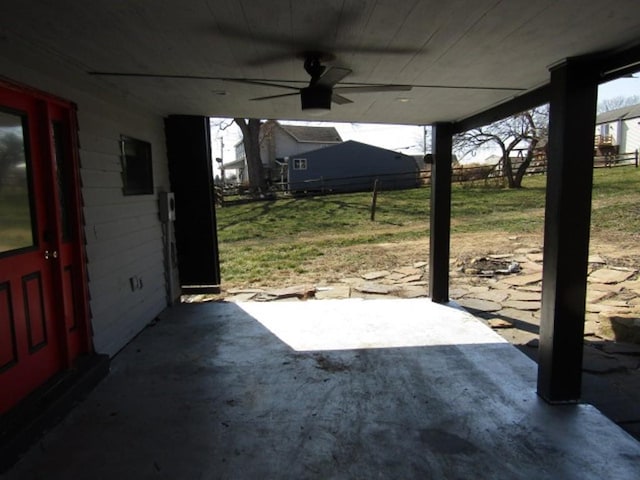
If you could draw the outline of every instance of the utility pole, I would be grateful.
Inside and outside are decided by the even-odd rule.
[[[423,125],[423,156],[427,154],[427,126],[425,125]]]
[[[220,138],[219,136],[220,142],[220,163],[221,179],[223,187],[224,189],[225,181],[225,173],[223,159],[224,144],[224,140],[222,136]]]

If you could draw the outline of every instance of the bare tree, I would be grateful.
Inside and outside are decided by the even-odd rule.
[[[603,100],[598,103],[597,110],[598,114],[614,110],[628,106],[635,105],[640,103],[640,96],[636,95],[631,96],[618,96]]]
[[[252,119],[234,118],[234,122],[238,125],[242,132],[243,138],[243,143],[247,165],[247,170],[249,178],[249,188],[252,195],[257,197],[266,194],[268,189],[260,152],[260,129],[262,122],[258,119]]]
[[[548,134],[548,104],[496,122],[490,125],[470,130],[458,135],[454,139],[455,149],[461,151],[465,154],[483,146],[492,144],[501,150],[500,166],[507,181],[509,188],[521,188],[522,180],[537,151],[546,145]],[[512,162],[512,154],[516,151],[520,152],[517,163]]]

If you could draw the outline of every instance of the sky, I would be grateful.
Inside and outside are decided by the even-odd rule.
[[[619,79],[600,85],[598,93],[598,100],[601,101],[603,100],[622,96],[623,97],[640,96],[640,74],[636,74],[636,76]]]
[[[335,126],[343,140],[353,140],[408,154],[423,154],[426,145],[427,152],[430,148],[430,141],[428,138],[425,146],[423,138],[424,130],[422,126],[391,125],[379,124],[362,124],[315,122],[285,122],[293,124]],[[598,101],[619,97],[640,96],[640,76],[619,79],[600,85],[598,95]],[[224,163],[235,161],[235,144],[241,140],[241,134],[239,129],[234,123],[222,133],[217,129],[212,129],[212,145],[214,157],[221,157],[220,137],[223,138],[224,148],[222,155]],[[495,153],[495,149],[488,147],[477,151],[475,155],[470,155],[462,159],[463,162],[471,162],[480,161]]]
[[[408,154],[423,153],[424,147],[424,142],[423,138],[424,130],[422,126],[391,125],[383,124],[341,123],[319,122],[297,122],[291,121],[284,123],[303,125],[334,126],[344,141],[353,140]],[[222,133],[224,146],[223,157],[224,164],[235,160],[235,144],[240,141],[242,137],[238,127],[234,123]],[[214,157],[220,157],[221,153],[219,140],[220,134],[219,129],[213,128],[212,133],[213,151]]]

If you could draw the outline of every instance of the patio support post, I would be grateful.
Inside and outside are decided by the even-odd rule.
[[[180,283],[183,293],[220,293],[220,268],[216,222],[209,120],[207,116],[171,115],[165,119],[165,130],[171,187],[175,195],[175,226],[176,248]]]
[[[453,125],[449,123],[438,123],[432,126],[432,146],[433,162],[431,168],[430,228],[429,281],[429,291],[432,301],[438,303],[447,303],[449,299],[449,272],[451,201],[451,169]]]
[[[597,78],[588,61],[570,59],[551,69],[551,78],[548,164],[545,215],[544,240],[543,283],[539,349],[538,394],[549,403],[577,402],[580,398],[581,388],[583,345],[591,204],[593,176],[594,135],[597,95]]]

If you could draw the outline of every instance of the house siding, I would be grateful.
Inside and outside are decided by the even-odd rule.
[[[296,153],[300,151],[298,143],[292,137],[281,130],[280,128],[276,127],[273,134],[275,138],[270,138],[261,148],[261,155],[265,155],[263,158],[271,163],[276,158],[285,156],[292,153]],[[274,151],[274,157],[272,158],[267,155],[269,150]],[[275,144],[272,148],[271,144]]]
[[[68,71],[74,67],[57,64],[55,60],[38,55],[27,48],[20,50],[19,45],[4,58],[1,74],[8,79],[71,101],[77,105],[80,172],[82,187],[88,282],[94,346],[97,352],[113,355],[123,347],[167,306],[162,225],[159,220],[157,192],[170,190],[164,132],[163,118],[123,99],[106,93],[95,80],[80,72]],[[152,147],[154,194],[130,196],[123,195],[122,170],[120,156],[120,135],[133,137],[149,142]],[[134,276],[142,279],[142,288],[132,291],[129,279]]]
[[[640,148],[640,117],[630,119],[626,119],[623,123],[623,132],[621,139],[621,153],[630,153],[634,152]]]
[[[640,148],[640,105],[632,105],[601,114],[597,117],[595,135],[610,135],[612,138],[612,143],[618,146],[618,152],[621,154],[629,154],[633,153]]]

